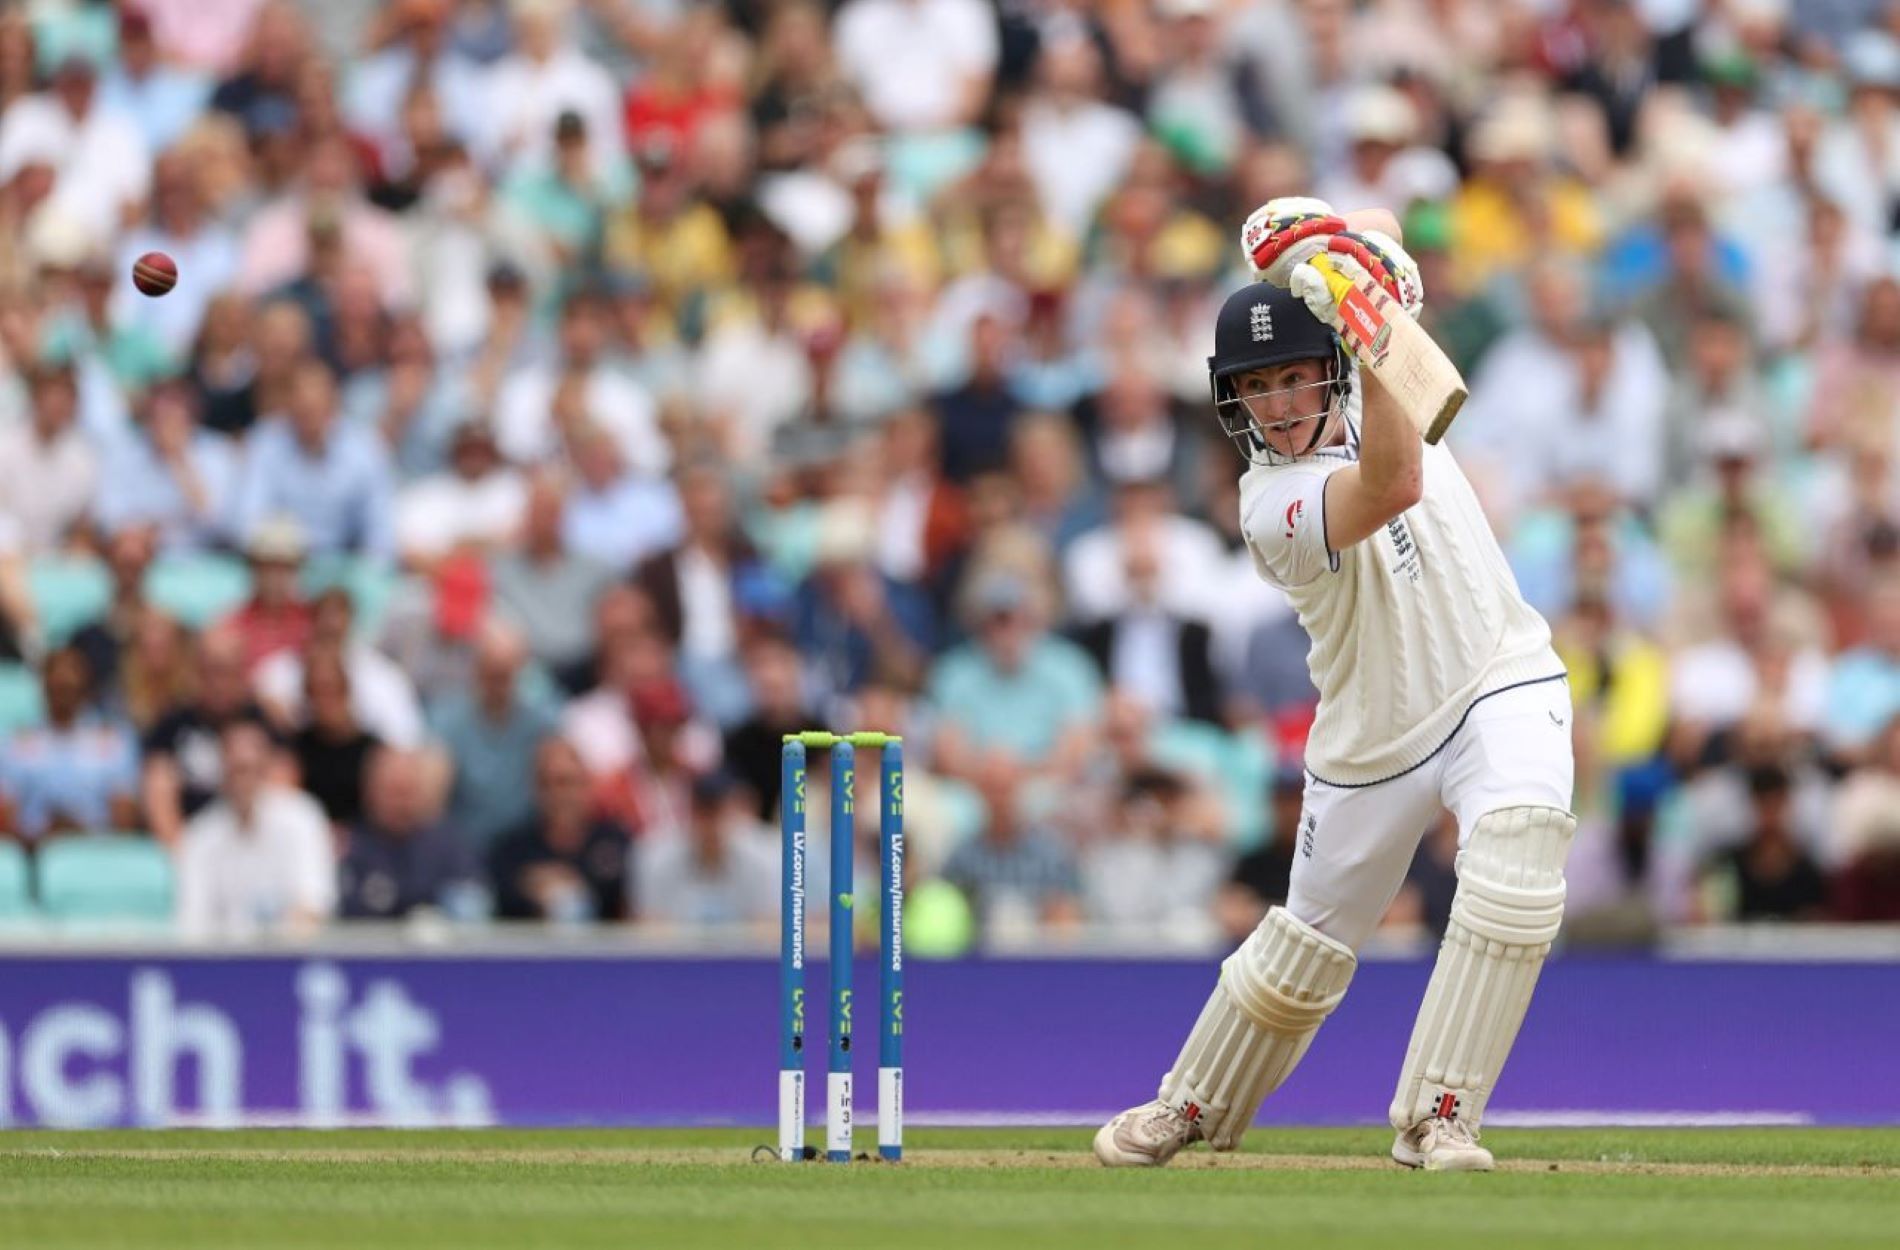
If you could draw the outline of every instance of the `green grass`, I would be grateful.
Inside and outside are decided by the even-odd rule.
[[[1900,1222],[1900,1132],[1871,1130],[1498,1130],[1486,1136],[1508,1168],[1488,1176],[1422,1175],[1374,1165],[1390,1142],[1381,1131],[1256,1129],[1243,1155],[1160,1172],[1110,1172],[1084,1164],[1089,1133],[1075,1130],[913,1131],[905,1167],[750,1164],[746,1152],[767,1134],[751,1131],[629,1131],[0,1133],[0,1247],[337,1247],[349,1250],[503,1247],[847,1247],[912,1248],[1181,1246],[1719,1247],[1723,1248],[1891,1245]]]

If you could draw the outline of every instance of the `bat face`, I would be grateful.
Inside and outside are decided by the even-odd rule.
[[[1312,262],[1328,282],[1339,308],[1343,336],[1364,368],[1373,372],[1429,443],[1439,443],[1469,393],[1455,366],[1431,338],[1382,287],[1370,279],[1356,285],[1321,255]]]

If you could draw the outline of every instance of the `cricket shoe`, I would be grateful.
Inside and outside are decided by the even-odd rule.
[[[1200,1126],[1179,1110],[1161,1101],[1153,1101],[1116,1115],[1099,1130],[1094,1139],[1093,1150],[1099,1161],[1107,1167],[1157,1167],[1165,1165],[1185,1146],[1204,1139]]]
[[[1458,1118],[1428,1117],[1397,1135],[1391,1151],[1394,1160],[1405,1167],[1442,1171],[1492,1171],[1495,1165],[1492,1153],[1478,1143],[1478,1131]]]

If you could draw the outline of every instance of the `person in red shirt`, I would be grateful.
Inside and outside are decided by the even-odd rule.
[[[248,679],[265,659],[283,650],[303,651],[314,629],[314,611],[299,589],[299,578],[305,553],[304,539],[294,520],[278,519],[259,525],[247,547],[253,581],[253,595],[221,623],[241,639],[245,672]]]

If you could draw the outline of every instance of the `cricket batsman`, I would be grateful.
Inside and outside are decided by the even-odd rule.
[[[1570,693],[1546,623],[1523,599],[1471,487],[1446,447],[1426,444],[1395,398],[1341,344],[1338,307],[1311,259],[1320,250],[1354,283],[1373,278],[1415,315],[1423,295],[1416,265],[1399,244],[1397,220],[1381,209],[1340,218],[1325,202],[1301,197],[1270,201],[1248,220],[1241,239],[1258,281],[1229,296],[1219,313],[1209,365],[1216,416],[1249,465],[1239,483],[1242,526],[1260,576],[1286,591],[1312,641],[1307,661],[1321,698],[1306,750],[1306,778],[1289,894],[1231,956],[1154,1100],[1117,1115],[1097,1132],[1093,1150],[1105,1166],[1159,1166],[1196,1141],[1220,1151],[1236,1149],[1263,1099],[1284,1082],[1351,983],[1358,950],[1396,897],[1424,832],[1448,808],[1458,823],[1458,890],[1390,1109],[1394,1161],[1418,1169],[1484,1171],[1495,1166],[1478,1133],[1486,1105],[1516,1037],[1563,913],[1565,857],[1573,835]]]

